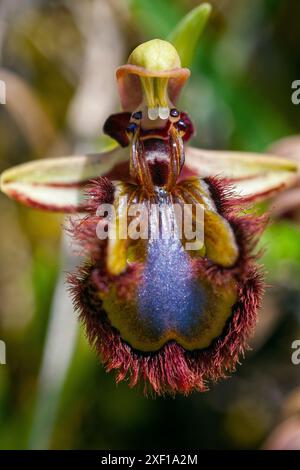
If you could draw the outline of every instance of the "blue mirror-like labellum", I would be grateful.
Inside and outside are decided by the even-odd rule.
[[[199,284],[191,275],[191,269],[190,258],[187,252],[183,248],[180,240],[172,238],[160,239],[150,241],[148,247],[148,254],[143,275],[143,280],[138,292],[138,309],[143,320],[148,322],[158,333],[163,335],[167,330],[175,330],[184,335],[190,335],[193,329],[199,321],[199,316],[204,309],[205,297],[204,292]]]

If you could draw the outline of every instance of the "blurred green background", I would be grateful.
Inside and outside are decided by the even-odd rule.
[[[194,394],[189,397],[146,399],[138,389],[130,390],[124,382],[116,386],[112,375],[107,375],[87,343],[82,330],[72,336],[64,321],[54,323],[63,341],[74,343],[74,350],[52,351],[60,373],[40,373],[46,341],[51,345],[51,318],[58,308],[73,326],[74,313],[65,305],[64,288],[57,288],[58,275],[74,262],[67,248],[61,249],[62,216],[47,214],[22,207],[0,195],[0,337],[7,345],[7,365],[0,365],[0,449],[48,448],[53,449],[124,449],[151,448],[164,449],[189,448],[236,449],[277,448],[284,432],[300,445],[300,368],[291,363],[291,343],[300,337],[300,223],[297,211],[276,219],[266,232],[260,244],[267,250],[263,258],[267,273],[268,288],[255,337],[244,362],[233,377],[215,386],[206,394]],[[165,38],[184,14],[200,2],[189,0],[64,0],[2,0],[0,7],[0,79],[7,83],[7,105],[0,105],[0,170],[31,159],[100,149],[102,124],[109,113],[118,111],[117,89],[114,76],[115,67],[125,62],[131,50],[142,41],[156,37]],[[192,68],[192,77],[183,94],[180,106],[190,113],[197,130],[193,145],[209,148],[263,151],[280,137],[300,132],[300,107],[291,103],[291,82],[300,78],[300,3],[294,0],[214,0],[212,16],[200,42]],[[57,307],[51,309],[51,302],[56,288]]]

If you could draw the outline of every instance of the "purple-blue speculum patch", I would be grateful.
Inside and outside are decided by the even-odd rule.
[[[178,331],[183,335],[187,337],[191,336],[196,325],[204,309],[205,295],[201,285],[192,277],[190,260],[188,255],[183,248],[181,242],[177,239],[163,239],[153,240],[149,242],[146,261],[141,284],[138,290],[137,297],[138,308],[143,321],[149,323],[159,336],[163,336],[169,331]]]

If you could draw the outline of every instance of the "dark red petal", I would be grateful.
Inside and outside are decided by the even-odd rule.
[[[124,112],[115,114],[109,116],[105,122],[103,128],[103,132],[114,139],[123,147],[129,146],[129,140],[126,132],[126,128],[128,127],[131,116],[131,113],[127,112]]]

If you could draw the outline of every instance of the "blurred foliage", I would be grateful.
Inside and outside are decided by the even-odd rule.
[[[261,242],[266,251],[263,258],[270,286],[262,311],[256,338],[244,364],[232,378],[217,385],[208,393],[170,399],[145,399],[139,390],[130,390],[126,384],[115,385],[112,375],[106,374],[81,333],[61,396],[50,448],[94,449],[141,448],[259,448],[280,419],[281,410],[291,391],[299,385],[299,368],[291,364],[291,343],[300,336],[300,264],[299,223],[295,220],[275,221],[267,230]],[[192,144],[210,148],[225,148],[262,151],[271,143],[282,136],[299,132],[300,108],[291,104],[291,82],[300,77],[299,45],[300,41],[299,17],[300,3],[295,0],[251,0],[215,0],[210,21],[201,39],[192,68],[192,76],[180,104],[191,114],[198,132]],[[0,337],[7,343],[7,366],[0,366],[0,449],[27,448],[31,432],[39,371],[48,324],[51,300],[60,266],[59,253],[61,217],[21,208],[0,195]],[[28,1],[15,4],[13,12],[0,12],[6,15],[5,30],[0,35],[1,66],[15,73],[27,83],[54,131],[53,140],[45,142],[45,155],[73,149],[78,138],[70,129],[68,118],[69,107],[78,90],[84,62],[82,56],[86,39],[78,22],[78,15],[84,16],[88,1],[80,2],[81,10],[77,12],[74,1]],[[141,41],[156,37],[166,37],[183,15],[200,2],[190,0],[133,0],[121,2],[110,0],[110,4],[127,54]],[[26,133],[5,106],[0,106],[0,169],[44,155],[33,148]],[[99,146],[99,135],[95,135],[93,145]],[[25,113],[30,120],[32,111],[27,109]],[[114,55],[114,43],[108,53]],[[39,126],[35,124],[36,133],[40,132]]]

